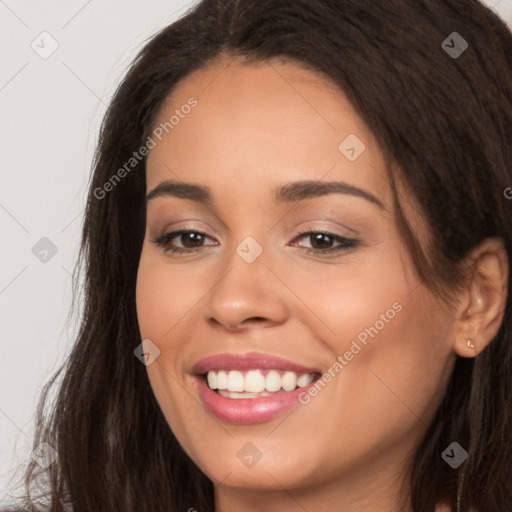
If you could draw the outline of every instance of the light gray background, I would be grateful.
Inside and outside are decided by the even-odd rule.
[[[2,246],[0,269],[1,352],[0,363],[0,504],[9,504],[11,491],[21,475],[32,449],[33,419],[41,388],[63,361],[74,338],[77,316],[67,321],[71,298],[71,274],[77,255],[84,204],[92,156],[101,120],[113,92],[129,63],[148,37],[181,15],[195,3],[188,0],[146,1],[124,1],[74,0],[65,2],[0,0],[0,43],[3,50],[0,65],[0,168],[2,183],[0,190],[0,223]],[[43,263],[32,252],[32,247],[43,237],[49,238],[57,248],[57,253]],[[509,24],[512,29],[512,0],[486,0]],[[34,40],[39,52],[48,51],[52,40],[40,35],[45,30],[58,42],[58,49],[45,60],[30,46]]]

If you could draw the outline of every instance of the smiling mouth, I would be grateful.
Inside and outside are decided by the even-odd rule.
[[[204,382],[211,390],[222,396],[227,398],[238,399],[257,398],[277,395],[275,394],[287,393],[306,386],[319,379],[321,374],[317,372],[307,373],[300,373],[275,369],[252,369],[247,371],[233,370],[225,370],[209,371],[201,375]]]

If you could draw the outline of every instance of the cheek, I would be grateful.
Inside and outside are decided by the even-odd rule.
[[[311,407],[311,416],[323,417],[327,406],[333,422],[320,423],[315,427],[322,438],[338,440],[340,450],[362,453],[370,447],[374,448],[398,441],[402,436],[419,434],[441,399],[450,373],[451,319],[445,314],[427,290],[403,271],[399,258],[391,256],[358,268],[358,272],[340,266],[330,279],[319,278],[312,280],[304,302],[314,305],[315,311],[329,327],[329,334],[321,337],[332,355],[331,367],[324,374],[324,386],[319,385],[318,395],[312,397],[307,407]],[[348,447],[345,439],[355,440]]]
[[[194,447],[201,442],[190,442],[190,424],[189,420],[190,395],[183,385],[183,370],[179,365],[183,350],[186,340],[182,335],[180,319],[187,323],[186,315],[197,300],[197,295],[189,284],[195,281],[184,272],[176,272],[176,268],[172,269],[161,258],[157,260],[143,250],[137,275],[136,296],[137,315],[142,339],[150,338],[160,349],[160,356],[146,368],[152,391],[169,426],[187,453],[198,463],[198,457],[194,452]],[[215,429],[214,421],[209,428]],[[209,420],[206,414],[205,421]]]
[[[331,404],[328,410],[332,422],[318,424],[320,437],[336,440],[336,450],[355,457],[362,453],[371,453],[405,439],[417,439],[441,400],[449,375],[449,355],[450,337],[448,331],[442,332],[442,316],[437,319],[438,326],[433,324],[424,291],[418,290],[411,295],[383,293],[380,297],[375,293],[366,302],[361,291],[351,302],[346,302],[344,312],[338,315],[336,326],[341,335],[330,342],[330,349],[338,356],[328,372],[325,385],[306,407],[312,407],[311,416],[325,415],[326,405]],[[352,439],[348,445],[345,439]]]
[[[184,336],[183,325],[186,325],[194,305],[198,300],[198,293],[191,285],[194,281],[192,276],[187,276],[186,272],[177,272],[176,267],[172,268],[161,258],[153,258],[151,254],[147,255],[143,252],[141,258],[137,277],[136,298],[137,316],[142,339],[149,339],[156,344],[161,353],[154,363],[146,367],[153,390],[162,409],[168,417],[180,417],[175,412],[176,405],[182,397],[179,392],[181,388],[175,383],[184,378],[184,368],[180,366],[187,343],[187,336]]]
[[[196,273],[186,266],[171,265],[163,259],[145,255],[143,250],[138,270],[136,292],[136,299],[137,313],[141,335],[146,338],[167,339],[179,320],[187,315],[201,298],[201,286]]]

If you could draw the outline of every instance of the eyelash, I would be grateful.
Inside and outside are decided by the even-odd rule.
[[[325,231],[312,231],[307,229],[298,229],[298,238],[304,238],[305,235],[324,235],[332,238],[334,242],[339,242],[341,245],[337,247],[328,249],[314,249],[306,248],[306,254],[323,255],[327,255],[349,250],[355,248],[360,245],[360,241],[356,239],[344,237],[336,234]],[[175,231],[161,234],[151,241],[172,254],[189,254],[195,252],[202,247],[194,248],[179,248],[170,246],[170,241],[174,238],[180,235],[184,235],[194,233],[210,238],[204,233],[196,230],[188,229],[183,229]]]

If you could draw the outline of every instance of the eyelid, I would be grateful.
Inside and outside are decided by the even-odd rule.
[[[361,246],[361,239],[339,235],[328,230],[303,227],[298,230],[296,235],[291,242],[316,234],[325,235],[333,239],[334,243],[340,245],[329,248],[319,249],[304,247],[292,243],[292,247],[298,246],[305,255],[311,255],[316,258],[324,259],[334,258],[351,251]],[[163,232],[150,241],[161,247],[165,255],[176,258],[183,256],[196,255],[200,252],[208,247],[214,246],[219,244],[209,244],[191,248],[172,247],[170,243],[174,238],[191,233],[199,234],[203,239],[207,238],[214,241],[214,238],[204,232],[189,226]]]
[[[222,231],[230,233],[233,232],[228,225],[210,208],[203,205],[196,204],[199,211],[195,208],[191,208],[187,206],[179,208],[173,208],[163,202],[159,206],[158,198],[154,201],[155,205],[150,213],[150,207],[148,204],[147,215],[147,224],[160,224],[160,220],[168,219],[164,226],[160,231],[166,231],[180,229],[183,223],[188,225],[183,229],[189,229],[188,223],[190,222],[203,224],[207,226],[216,236],[221,237],[222,233],[215,225],[219,226]],[[213,222],[209,222],[205,219],[211,219]],[[194,227],[190,226],[190,229],[197,229]],[[175,224],[178,228],[174,228]]]
[[[331,219],[314,219],[316,220],[309,221],[305,223],[304,222],[300,222],[291,227],[291,231],[302,230],[297,226],[301,226],[305,225],[307,230],[314,231],[328,232],[334,235],[348,237],[357,236],[357,237],[361,236],[360,232],[355,229],[338,222],[336,222]],[[334,228],[326,226],[320,226],[313,224],[318,222],[327,222],[330,224],[335,226]],[[338,229],[342,229],[344,233],[340,234],[333,232],[333,229]]]
[[[190,224],[193,222],[195,223],[198,222],[207,226],[207,229],[214,233],[216,237],[221,237],[221,234],[213,227],[208,223],[204,221],[200,221],[196,219],[191,220],[187,220],[166,224],[161,228],[156,228],[151,231],[153,237],[172,232],[177,231],[193,231],[200,232],[206,235],[205,228],[200,226]]]
[[[335,222],[336,225],[349,232],[347,233],[336,233],[329,227],[318,226],[307,224],[300,228],[296,227],[304,223],[298,223],[288,230],[299,235],[311,232],[319,232],[344,238],[350,238],[355,235],[359,237],[360,235],[358,231],[342,224]],[[205,232],[203,228],[192,225],[190,222],[197,222],[197,220],[184,220],[184,221],[169,225],[162,229],[156,230],[153,232],[152,237],[156,238],[168,233],[183,231],[191,231],[198,232],[211,238],[211,235]],[[220,237],[219,232],[207,223],[203,221],[199,221],[206,225],[214,232],[215,236]],[[318,221],[309,221],[313,223]]]

